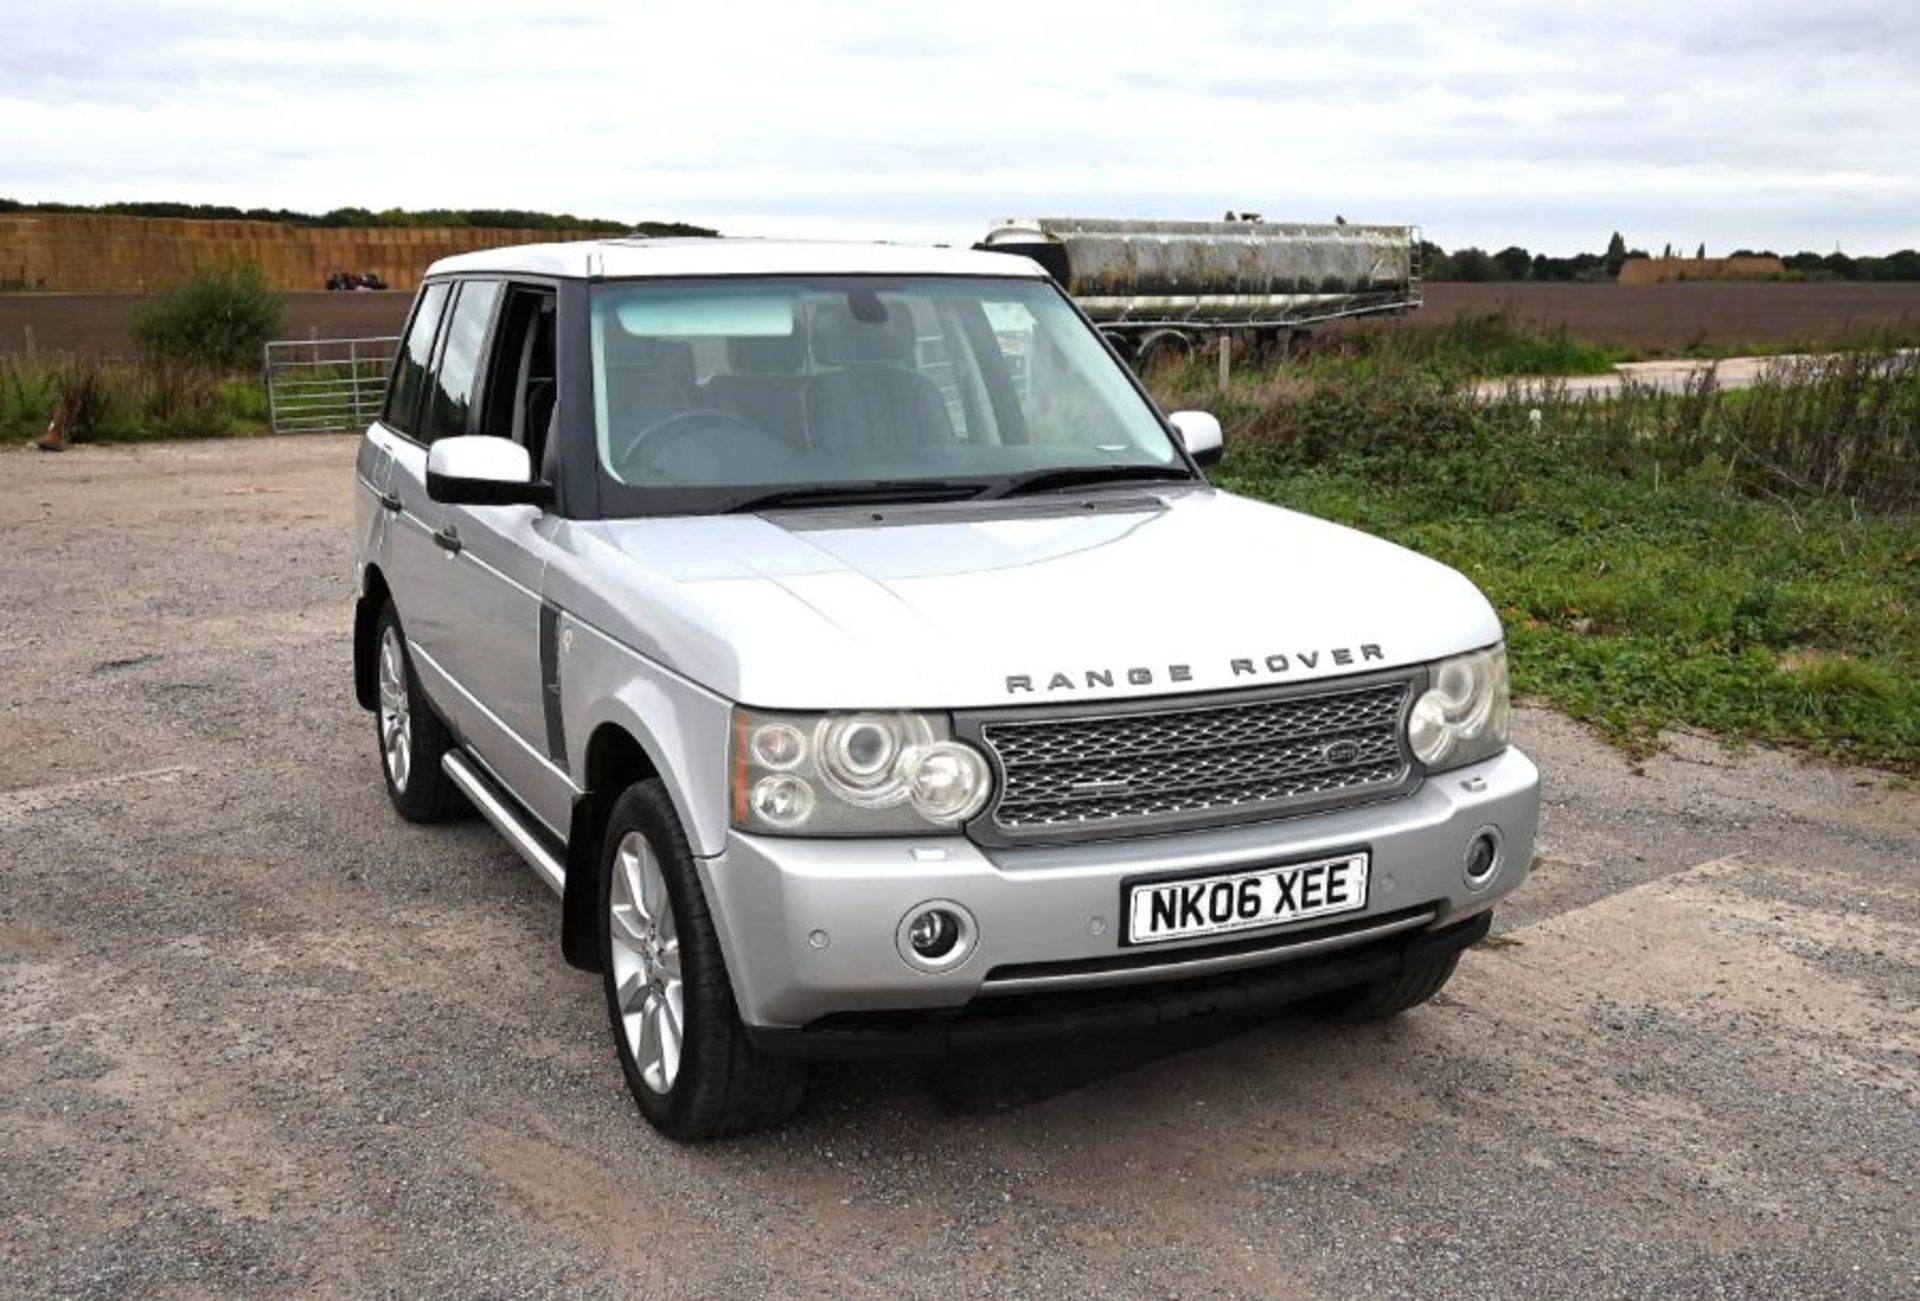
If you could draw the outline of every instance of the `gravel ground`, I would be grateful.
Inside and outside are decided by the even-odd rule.
[[[0,455],[0,1244],[0,1291],[15,1296],[228,1293],[1321,1296],[1912,1295],[1920,1286],[1920,795],[1882,776],[1678,737],[1672,753],[1636,766],[1551,712],[1521,710],[1517,730],[1551,780],[1539,872],[1439,1001],[1389,1026],[1337,1031],[1295,1020],[919,1068],[823,1068],[807,1110],[781,1132],[690,1150],[656,1138],[624,1095],[595,982],[560,961],[555,901],[483,824],[417,829],[385,806],[369,723],[348,688],[350,442],[316,439]]]
[[[1608,374],[1544,378],[1506,378],[1479,381],[1474,389],[1485,400],[1498,400],[1514,394],[1531,397],[1552,391],[1576,398],[1612,399],[1619,396],[1631,382],[1635,389],[1677,394],[1709,375],[1719,390],[1739,390],[1753,387],[1779,368],[1797,368],[1823,360],[1818,354],[1784,354],[1773,356],[1733,357],[1714,360],[1658,360],[1618,364]],[[1896,349],[1887,354],[1889,367],[1920,354],[1920,349]]]

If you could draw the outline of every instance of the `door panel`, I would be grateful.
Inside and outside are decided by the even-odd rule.
[[[439,439],[467,433],[472,394],[500,289],[498,280],[472,280],[459,283],[436,349],[432,372],[421,399],[418,441],[430,445]],[[422,585],[408,636],[427,648],[434,658],[459,677],[450,660],[454,647],[472,631],[450,576],[457,565],[457,550],[446,544],[458,528],[463,508],[429,502],[424,494],[425,451],[419,455],[421,493],[418,507],[409,499],[406,511],[425,533],[427,571],[442,575],[438,580]]]
[[[384,503],[395,499],[390,496],[389,487],[393,471],[393,445],[399,441],[382,423],[374,422],[364,433],[357,451],[355,502],[356,534],[361,560],[378,567],[384,575],[391,567],[389,530],[394,513],[384,508]]]
[[[421,289],[401,347],[383,416],[370,437],[381,444],[389,456],[384,486],[386,502],[399,504],[397,509],[379,508],[385,517],[383,555],[387,580],[408,641],[424,646],[423,635],[431,625],[442,556],[431,540],[439,525],[439,506],[427,499],[424,476],[426,452],[419,437],[419,417],[450,292],[448,282],[431,282]],[[421,664],[415,657],[424,689],[449,722],[458,725],[451,692],[430,665]]]
[[[390,499],[398,499],[401,509],[391,514],[388,529],[389,581],[407,640],[440,663],[446,643],[453,634],[448,614],[454,608],[446,587],[455,555],[436,544],[435,534],[452,522],[446,518],[449,508],[428,499],[425,484],[426,448],[409,439],[394,439],[393,466],[388,485]],[[429,682],[427,692],[448,722],[460,731],[464,722],[459,704]]]
[[[466,696],[462,728],[470,747],[517,798],[559,834],[565,832],[573,791],[562,770],[549,760],[541,659],[541,586],[554,520],[536,508],[525,506],[465,506],[447,508],[462,545],[444,569],[442,592],[458,614],[459,634],[440,643],[442,665]]]
[[[566,829],[573,791],[562,770],[548,760],[541,652],[541,587],[554,517],[533,506],[437,506],[437,517],[420,517],[457,541],[457,550],[428,538],[444,559],[426,609],[425,644],[458,692],[459,729],[470,751],[526,806],[557,833]],[[433,438],[486,431],[482,400],[511,403],[524,383],[525,315],[500,308],[506,296],[499,281],[463,285],[451,316],[427,402],[426,431]],[[503,373],[508,379],[506,397],[495,399]]]

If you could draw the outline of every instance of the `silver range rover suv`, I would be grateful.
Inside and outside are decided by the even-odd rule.
[[[799,1103],[808,1057],[923,1055],[1145,1029],[1187,1017],[1256,1015],[1292,1002],[1346,1020],[1392,1015],[1432,997],[1528,869],[1537,822],[1538,770],[1508,743],[1508,676],[1499,623],[1484,597],[1458,573],[1381,540],[1213,488],[1201,469],[1221,454],[1220,425],[1199,412],[1163,416],[1072,303],[1031,261],[989,252],[779,242],[618,240],[498,249],[439,261],[419,288],[382,412],[359,446],[354,674],[397,811],[418,822],[479,810],[559,895],[564,958],[601,976],[618,1060],[642,1113],[665,1134],[687,1141],[779,1122]]]

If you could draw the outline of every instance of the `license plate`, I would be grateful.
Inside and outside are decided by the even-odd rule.
[[[1366,906],[1370,856],[1365,850],[1334,857],[1233,873],[1129,884],[1127,904],[1128,944],[1145,944],[1264,928],[1300,920],[1362,910]]]

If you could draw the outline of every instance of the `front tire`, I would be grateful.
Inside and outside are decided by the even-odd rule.
[[[447,821],[464,815],[470,806],[441,766],[442,757],[454,747],[454,740],[429,703],[413,669],[395,607],[390,600],[383,605],[374,629],[377,739],[387,791],[395,809],[408,821],[423,823]]]
[[[1440,992],[1453,975],[1461,956],[1457,951],[1440,957],[1407,963],[1396,975],[1320,995],[1305,1006],[1309,1014],[1329,1022],[1351,1024],[1389,1019],[1428,1001]]]
[[[803,1100],[805,1077],[801,1063],[767,1056],[754,1049],[740,1020],[712,919],[683,830],[661,783],[650,779],[624,791],[610,814],[600,860],[600,932],[604,986],[615,1047],[628,1087],[648,1122],[671,1139],[692,1142],[769,1127],[787,1118]]]

